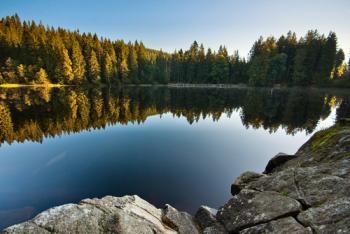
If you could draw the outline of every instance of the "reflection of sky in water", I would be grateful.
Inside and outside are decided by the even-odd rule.
[[[238,112],[234,112],[230,118],[224,115],[215,123],[210,117],[190,125],[185,118],[175,118],[170,114],[158,115],[147,118],[146,123],[109,126],[105,129],[87,131],[45,139],[42,144],[32,142],[8,144],[3,144],[0,149],[0,227],[29,218],[37,212],[52,206],[70,202],[76,202],[83,198],[110,195],[122,196],[128,194],[137,194],[158,206],[169,203],[180,209],[193,212],[202,204],[217,207],[225,202],[230,196],[230,184],[243,170],[262,171],[270,157],[281,151],[292,154],[311,136],[301,132],[288,136],[282,128],[271,134],[263,129],[247,129],[243,126]],[[319,123],[317,130],[332,125],[336,116],[334,108],[329,117]]]

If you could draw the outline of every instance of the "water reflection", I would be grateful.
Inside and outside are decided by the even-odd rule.
[[[230,89],[156,88],[131,87],[120,89],[82,89],[72,88],[50,89],[0,89],[0,143],[16,141],[21,142],[28,140],[42,142],[43,138],[58,136],[64,133],[73,133],[88,129],[95,129],[104,128],[110,124],[142,123],[150,116],[169,112],[178,117],[184,116],[190,124],[197,122],[201,118],[210,118],[214,121],[218,121],[223,114],[230,116],[233,112],[239,110],[242,122],[247,128],[251,127],[255,129],[262,128],[272,133],[281,127],[289,134],[294,134],[299,131],[310,133],[314,130],[320,120],[324,119],[330,114],[331,108],[341,104],[337,111],[339,119],[350,115],[349,106],[349,97],[348,93],[322,90],[288,89],[275,90],[271,89]]]
[[[193,213],[202,203],[216,208],[230,198],[230,183],[245,170],[262,171],[270,157],[279,152],[294,153],[310,136],[313,131],[350,116],[349,95],[346,91],[318,90],[312,89],[210,89],[147,87],[134,87],[114,89],[83,89],[70,87],[61,89],[0,89],[0,228],[31,218],[39,212],[53,206],[71,202],[77,202],[83,198],[109,195],[122,196],[128,194],[137,194],[159,207],[168,202],[181,210],[185,210]]]

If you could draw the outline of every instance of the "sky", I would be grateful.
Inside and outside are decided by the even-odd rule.
[[[327,35],[331,31],[335,31],[338,36],[339,47],[343,48],[348,58],[350,51],[350,29],[348,19],[350,15],[350,0],[344,0],[215,0],[101,0],[97,1],[85,0],[62,0],[58,1],[50,0],[0,0],[0,18],[17,13],[22,20],[34,20],[50,26],[67,28],[73,30],[79,29],[80,32],[92,32],[111,39],[123,39],[127,41],[142,40],[147,47],[171,52],[179,48],[187,49],[194,40],[204,44],[206,48],[218,49],[219,45],[225,45],[231,54],[234,50],[239,50],[242,56],[247,56],[252,45],[260,36],[273,36],[277,37],[291,30],[296,32],[298,37],[304,36],[309,29],[316,29]]]

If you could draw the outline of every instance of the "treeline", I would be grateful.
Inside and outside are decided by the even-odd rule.
[[[176,88],[144,88],[140,87],[92,89],[70,88],[56,89],[0,89],[0,144],[4,142],[11,143],[15,141],[21,142],[28,140],[40,142],[45,138],[95,128],[103,128],[112,124],[143,123],[149,116],[170,113],[177,117],[185,117],[190,124],[206,118],[211,118],[215,121],[219,120],[222,115],[231,115],[235,112],[239,112],[242,122],[247,127],[262,128],[274,133],[277,129],[282,128],[289,134],[293,134],[299,131],[313,132],[320,119],[324,119],[330,114],[331,108],[339,105],[337,112],[337,119],[350,118],[350,96],[345,92],[336,95],[318,91],[286,89],[272,91],[267,89],[186,89]]]
[[[350,70],[344,62],[345,56],[343,50],[337,48],[337,38],[335,33],[331,32],[327,37],[315,31],[309,31],[306,36],[299,39],[292,31],[276,40],[275,37],[261,38],[255,42],[251,50],[248,60],[240,56],[237,50],[233,55],[229,55],[227,49],[222,45],[217,52],[206,48],[195,41],[187,51],[180,50],[170,53],[146,48],[142,42],[126,43],[121,40],[113,41],[103,38],[99,38],[96,34],[73,32],[60,28],[56,29],[47,27],[40,23],[22,21],[16,15],[0,19],[0,83],[44,84],[49,83],[72,84],[100,83],[111,84],[193,83],[234,84],[243,83],[255,86],[262,86],[278,84],[289,85],[327,85],[333,83],[340,85],[344,82],[350,84]]]
[[[157,51],[145,48],[142,42],[126,43],[121,40],[116,41],[100,38],[95,34],[81,34],[77,31],[72,32],[59,28],[57,29],[46,27],[42,24],[37,24],[34,22],[22,22],[17,15],[4,18],[0,21],[0,62],[1,66],[0,83],[56,83],[65,84],[104,83],[167,83],[169,80],[169,73],[167,69],[169,55],[161,51]]]
[[[281,36],[277,41],[274,37],[270,37],[265,40],[262,37],[254,43],[250,53],[250,57],[248,73],[249,79],[249,84],[254,85],[290,84],[306,86],[315,84],[324,85],[328,83],[332,80],[343,78],[348,71],[344,62],[345,55],[342,49],[337,49],[337,37],[334,32],[330,32],[328,36],[321,35],[316,31],[309,31],[306,35],[298,40],[295,33],[290,32],[285,36]]]

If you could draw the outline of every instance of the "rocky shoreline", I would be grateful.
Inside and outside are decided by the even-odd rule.
[[[317,133],[293,155],[278,154],[270,160],[264,173],[246,172],[237,178],[231,186],[232,198],[218,210],[204,206],[200,207],[194,217],[185,212],[181,212],[169,205],[160,210],[138,196],[113,197],[109,196],[99,199],[86,199],[77,204],[68,204],[52,208],[41,213],[32,220],[6,228],[0,233],[134,233],[181,233],[185,234],[196,233],[216,234],[235,233],[251,234],[264,233],[350,233],[350,125],[343,123]]]

